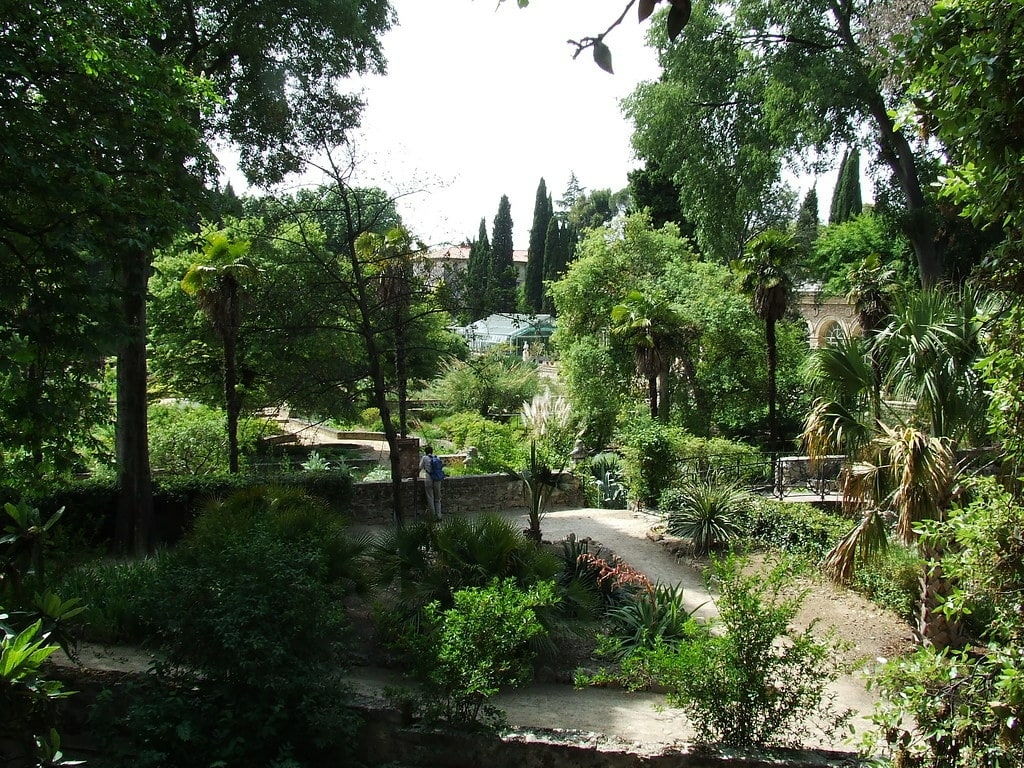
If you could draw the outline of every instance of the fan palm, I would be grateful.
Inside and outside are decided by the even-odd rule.
[[[976,319],[977,296],[970,292],[946,293],[927,291],[898,302],[888,324],[868,344],[842,343],[816,352],[810,379],[820,394],[808,416],[802,437],[811,457],[841,450],[857,462],[845,470],[844,501],[865,511],[862,521],[825,557],[824,569],[838,581],[848,580],[858,555],[862,557],[886,545],[885,512],[894,515],[896,534],[906,543],[916,542],[916,527],[922,520],[941,519],[949,503],[955,479],[955,448],[959,440],[976,433],[986,408],[974,365],[981,356],[980,323]],[[935,565],[922,574],[918,631],[922,640],[938,646],[959,642],[959,631],[934,609],[949,587]],[[883,419],[875,416],[885,403],[871,394],[875,378],[871,371],[872,359],[882,362],[885,391],[908,404],[903,410],[888,409]],[[938,552],[922,552],[928,562],[936,562]]]
[[[239,469],[238,422],[242,404],[241,394],[238,388],[237,363],[237,348],[242,319],[242,304],[245,284],[259,275],[259,270],[246,260],[251,243],[226,230],[211,230],[206,233],[202,261],[192,265],[181,280],[182,289],[195,298],[197,305],[210,322],[223,347],[223,385],[227,418],[227,429],[229,445],[229,471],[236,474]]]
[[[633,345],[638,373],[647,379],[651,418],[664,420],[668,418],[669,397],[667,389],[668,373],[673,356],[673,348],[676,338],[684,331],[684,322],[681,317],[679,308],[664,298],[652,293],[630,290],[621,302],[612,308],[611,317],[613,324],[612,333],[625,338]]]
[[[776,331],[776,323],[785,316],[794,287],[794,273],[801,254],[800,247],[791,235],[770,229],[756,237],[748,244],[743,256],[732,265],[741,276],[743,290],[751,296],[755,315],[764,322],[766,335],[766,356],[768,380],[769,443],[774,450],[781,444],[777,414],[777,367],[778,361]]]

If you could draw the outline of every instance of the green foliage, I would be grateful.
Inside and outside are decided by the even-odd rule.
[[[884,220],[870,213],[865,213],[838,224],[830,225],[821,232],[811,251],[808,267],[810,277],[822,283],[822,291],[828,295],[846,295],[853,287],[850,282],[849,274],[852,269],[862,264],[866,258],[874,256],[887,266],[891,266],[899,271],[894,273],[893,278],[906,282],[909,278],[906,272],[906,253],[909,245],[904,238],[894,238],[887,229]]]
[[[517,274],[513,259],[513,223],[509,201],[507,195],[502,195],[492,229],[490,261],[487,284],[489,306],[490,312],[509,313],[516,311],[516,290]]]
[[[452,441],[456,449],[475,447],[479,456],[472,462],[471,469],[480,472],[504,472],[511,466],[520,466],[525,460],[526,452],[524,436],[522,429],[512,424],[495,422],[473,413],[459,413],[439,421],[437,425],[448,439]]]
[[[920,592],[920,579],[924,564],[915,550],[891,541],[884,551],[858,565],[851,579],[850,588],[865,596],[877,605],[893,612],[909,624],[913,623]]]
[[[553,578],[559,569],[559,561],[555,555],[529,541],[524,534],[509,521],[497,515],[482,515],[474,518],[447,517],[439,524],[424,522],[388,529],[373,541],[370,551],[378,586],[397,586],[398,600],[397,611],[403,616],[415,615],[426,603],[437,602],[443,609],[452,605],[452,593],[464,588],[485,586],[493,579],[511,578],[524,587],[541,580]]]
[[[62,759],[59,736],[52,726],[56,718],[55,706],[57,701],[73,693],[64,690],[61,681],[49,679],[43,666],[47,658],[60,649],[59,645],[50,641],[39,620],[19,632],[7,625],[7,614],[0,613],[0,702],[5,715],[0,725],[0,739],[4,745],[4,758],[7,763],[26,765],[71,765]]]
[[[507,349],[498,348],[465,361],[452,359],[443,364],[440,377],[433,382],[431,388],[433,396],[447,404],[448,408],[455,413],[465,411],[477,413],[484,418],[518,413],[523,404],[541,391],[541,383],[536,367],[509,353]]]
[[[684,433],[682,429],[651,419],[648,414],[641,413],[633,416],[619,428],[617,435],[625,457],[625,474],[630,498],[644,506],[655,506],[663,490],[679,479],[678,465]]]
[[[720,631],[705,631],[701,637],[679,646],[675,654],[664,654],[655,659],[654,677],[669,689],[668,700],[674,706],[682,707],[696,727],[697,740],[739,747],[799,745],[803,737],[817,729],[831,735],[848,716],[835,711],[825,688],[842,673],[835,639],[819,639],[811,628],[799,631],[789,629],[801,602],[801,595],[784,597],[792,584],[793,574],[778,566],[766,573],[745,573],[743,560],[733,556],[713,562],[712,577],[720,591],[718,601]]]
[[[128,696],[112,695],[97,716],[97,724],[125,730],[107,746],[114,751],[121,745],[128,751],[123,760],[138,765],[192,765],[200,754],[204,763],[265,764],[270,760],[294,759],[299,764],[318,764],[329,755],[336,759],[352,747],[353,715],[342,706],[348,694],[341,675],[347,627],[339,602],[348,574],[359,568],[342,564],[336,524],[317,503],[295,492],[256,489],[211,506],[198,522],[195,531],[176,549],[156,562],[152,588],[143,598],[143,620],[152,630],[158,662],[154,676]],[[348,549],[350,561],[358,552]]]
[[[839,170],[830,208],[829,225],[841,224],[859,215],[862,210],[862,204],[860,184],[860,158],[859,151],[856,147],[851,150],[844,151]]]
[[[666,517],[666,531],[670,534],[688,539],[697,553],[705,554],[718,549],[736,539],[742,531],[742,514],[754,504],[749,492],[737,484],[712,477],[693,476],[684,481],[682,485],[668,490],[659,496],[658,510]]]
[[[222,410],[194,403],[170,402],[151,404],[148,410],[151,465],[156,472],[180,475],[208,475],[223,472],[228,465],[228,439],[224,428],[225,416]],[[242,453],[253,455],[258,440],[269,428],[263,420],[242,419],[239,424],[239,446]]]
[[[422,706],[428,719],[438,719],[463,727],[479,724],[482,714],[489,715],[492,723],[495,715],[483,710],[486,700],[504,687],[515,686],[532,679],[532,660],[531,641],[545,631],[536,614],[537,609],[553,606],[557,601],[552,582],[541,582],[525,590],[517,585],[515,579],[493,580],[487,586],[459,590],[453,596],[453,605],[446,609],[436,602],[427,605],[424,611],[425,633],[421,641],[417,673],[423,684]]]
[[[657,647],[674,648],[697,637],[699,632],[691,610],[687,610],[682,588],[669,585],[655,584],[637,592],[629,599],[606,612],[610,625],[607,635],[612,644],[604,646],[604,654],[620,661],[643,650],[652,650]]]
[[[148,639],[149,627],[143,616],[142,602],[154,589],[158,571],[157,560],[167,554],[161,554],[148,559],[127,561],[113,560],[98,560],[85,563],[65,573],[59,581],[58,588],[61,593],[78,595],[84,609],[81,616],[80,637],[89,642],[120,645],[141,645]]]
[[[744,524],[746,535],[766,550],[801,556],[813,562],[820,560],[850,530],[850,520],[830,514],[810,504],[782,502],[769,499],[759,499],[748,510]]]
[[[972,634],[973,647],[941,651],[924,646],[910,657],[890,662],[873,682],[882,697],[873,718],[880,731],[869,746],[876,750],[883,745],[892,757],[903,764],[945,768],[984,768],[1020,765],[1024,759],[1024,665],[1021,653],[1024,630],[1020,610],[1024,584],[1024,509],[1016,498],[990,478],[972,480],[967,504],[952,510],[944,521],[933,520],[922,526],[922,546],[942,557],[936,564],[954,588],[940,608],[949,617],[959,619]]]
[[[612,452],[603,452],[588,458],[584,471],[589,481],[586,491],[588,499],[595,497],[596,505],[601,508],[618,509],[624,509],[627,505],[627,494],[624,482],[624,470],[622,458],[619,454]]]

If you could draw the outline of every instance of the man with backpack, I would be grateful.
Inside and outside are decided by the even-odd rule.
[[[433,516],[436,521],[441,521],[441,484],[445,476],[442,460],[433,453],[432,445],[425,445],[424,454],[421,458],[419,466],[424,475],[424,488],[426,500],[426,511],[428,516]]]

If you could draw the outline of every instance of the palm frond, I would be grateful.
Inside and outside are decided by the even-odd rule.
[[[850,582],[856,561],[865,561],[874,554],[883,551],[887,545],[887,539],[884,519],[876,507],[868,511],[857,525],[837,543],[830,552],[826,554],[821,563],[822,572],[836,583],[844,584]]]

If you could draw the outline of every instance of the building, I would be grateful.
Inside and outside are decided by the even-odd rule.
[[[427,270],[430,275],[442,276],[448,271],[456,270],[464,272],[468,265],[470,249],[469,245],[455,245],[447,247],[432,249],[423,254],[426,264],[429,265]],[[528,250],[513,250],[513,261],[517,274],[517,287],[524,283],[528,258]]]
[[[466,326],[458,327],[452,330],[465,338],[472,352],[483,352],[500,345],[506,345],[525,360],[534,359],[539,361],[547,356],[547,343],[555,328],[555,321],[550,315],[504,314],[493,314]]]

